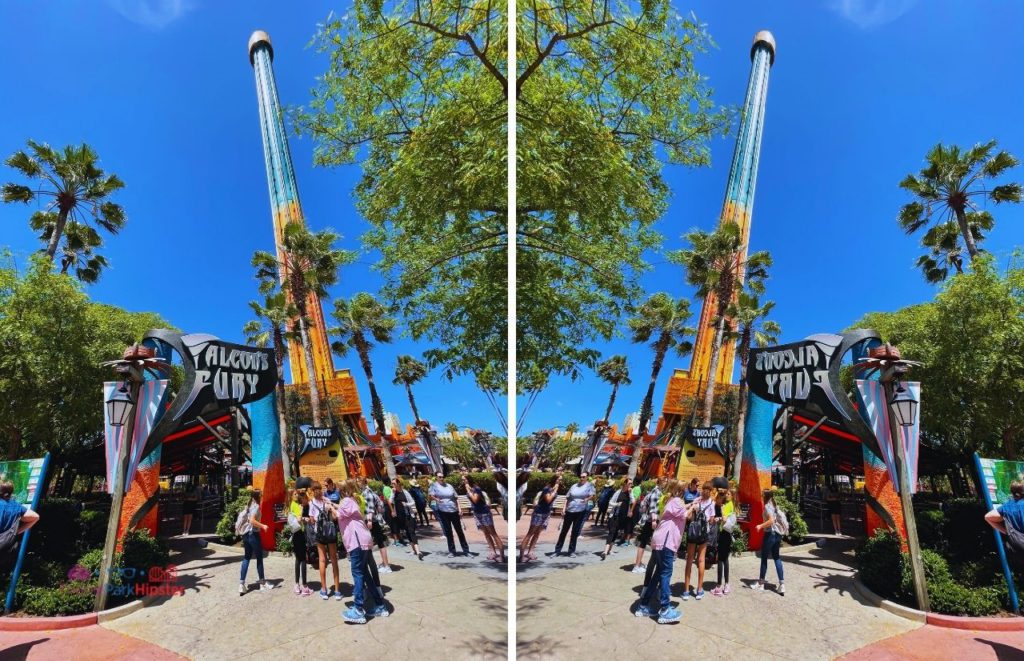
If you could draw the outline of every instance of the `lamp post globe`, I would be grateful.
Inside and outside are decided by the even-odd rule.
[[[114,427],[122,427],[127,424],[132,408],[133,402],[129,391],[126,386],[122,386],[106,401],[107,413],[107,417],[110,425]]]
[[[918,402],[910,391],[903,382],[898,382],[890,402],[896,420],[900,426],[907,427],[913,427],[917,418],[917,412]]]

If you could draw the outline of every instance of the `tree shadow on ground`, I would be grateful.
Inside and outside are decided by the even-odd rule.
[[[516,606],[517,618],[524,619],[536,615],[545,608],[550,601],[549,597],[541,596],[536,597],[518,598]]]
[[[474,599],[484,613],[502,619],[506,619],[508,614],[508,607],[507,600],[503,598],[499,598],[483,596],[479,596]]]
[[[543,635],[528,641],[518,637],[516,645],[517,658],[524,659],[560,659],[569,658],[571,654],[567,646],[559,639],[547,635]]]
[[[0,659],[7,661],[23,661],[27,659],[29,654],[34,646],[48,642],[51,638],[45,637],[19,644],[4,649],[0,649]]]
[[[462,644],[468,652],[467,658],[480,659],[508,659],[508,654],[507,643],[503,640],[494,640],[482,635],[477,635]]]
[[[1021,661],[1024,657],[1024,651],[1006,644],[980,638],[973,638],[976,642],[991,646],[992,649],[996,656],[997,661]]]

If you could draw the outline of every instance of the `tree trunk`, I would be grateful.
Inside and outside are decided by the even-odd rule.
[[[317,427],[321,426],[320,402],[319,389],[317,380],[310,339],[309,337],[304,314],[300,313],[298,319],[302,349],[307,368],[309,391],[309,396],[313,421],[313,425]]]
[[[386,438],[382,404],[377,392],[373,378],[372,367],[367,346],[362,337],[357,337],[355,343],[366,378],[371,396],[371,412],[381,439],[381,451],[385,469],[390,480],[394,479],[397,474]]]
[[[22,431],[17,427],[13,427],[10,431],[10,435],[6,459],[10,461],[18,459],[21,451]]]
[[[978,256],[979,252],[975,242],[974,238],[967,221],[964,209],[960,208],[955,208],[954,210],[957,217],[958,224],[966,246],[972,261]]]
[[[410,384],[405,382],[405,387],[407,391],[407,394],[412,411],[414,415],[414,424],[420,420],[420,418],[414,399]]]
[[[1016,447],[1014,435],[1014,429],[1009,427],[1003,430],[1002,436],[1004,459],[1012,461],[1016,461],[1017,457]]]
[[[638,470],[645,432],[653,412],[653,394],[663,361],[668,348],[669,334],[663,331],[656,346],[655,358],[653,362],[650,383],[641,408],[641,417],[639,422],[638,437],[634,447],[627,475],[631,479],[635,478]]]
[[[51,262],[55,262],[55,257],[66,223],[69,213],[68,209],[61,208],[47,247],[46,253]]]
[[[714,388],[716,379],[716,373],[723,341],[726,321],[724,310],[720,309],[718,322],[710,356],[708,379],[705,392],[704,401],[704,408],[702,420],[702,426],[706,427],[710,426],[712,417],[712,410],[715,396],[715,392]],[[722,308],[721,300],[718,307]]]
[[[618,383],[614,383],[613,388],[604,417],[604,421],[607,426],[610,416],[616,397],[617,393]]]

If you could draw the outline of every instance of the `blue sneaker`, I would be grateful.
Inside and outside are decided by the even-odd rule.
[[[657,623],[661,624],[665,624],[679,622],[681,618],[681,613],[674,608],[669,607],[659,611]]]
[[[648,606],[644,605],[640,605],[634,613],[635,617],[640,618],[648,618],[652,616],[652,614]]]
[[[353,606],[343,612],[342,616],[345,622],[357,624],[365,624],[367,620],[364,612]]]
[[[369,613],[370,616],[375,617],[388,617],[390,614],[386,606],[382,604],[379,605]]]
[[[705,593],[703,589],[699,589],[694,596],[695,600],[701,600],[705,595]]]
[[[319,592],[319,594],[320,598],[324,600],[328,600],[330,596],[328,592],[326,590],[322,589]]]

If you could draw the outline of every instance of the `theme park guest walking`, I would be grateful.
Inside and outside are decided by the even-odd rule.
[[[0,533],[5,533],[13,529],[17,536],[30,528],[38,522],[40,516],[29,507],[20,503],[13,498],[14,488],[13,482],[6,480],[0,483]],[[12,550],[4,557],[0,558],[0,571],[5,571],[13,567],[16,560],[19,544],[15,544]]]
[[[306,528],[309,521],[309,507],[304,490],[292,490],[292,498],[289,509],[288,526],[291,533],[291,538],[294,560],[294,571],[295,579],[294,594],[307,597],[313,593],[307,584],[307,563]]]
[[[633,509],[633,503],[631,491],[632,481],[628,477],[623,479],[620,489],[612,494],[608,508],[612,512],[608,521],[608,532],[606,540],[606,546],[601,556],[603,561],[612,551],[612,547],[617,536],[631,524],[631,513]]]
[[[562,483],[562,478],[559,474],[552,477],[549,485],[545,486],[539,494],[533,511],[529,530],[521,545],[520,550],[519,562],[537,560],[533,552],[540,533],[547,528],[553,502]]]
[[[472,510],[478,529],[484,533],[490,552],[488,556],[488,560],[505,563],[502,543],[496,532],[490,506],[482,489],[475,485],[471,477],[463,473],[463,483],[467,496],[470,500]]]
[[[689,513],[689,509],[680,497],[683,487],[681,483],[672,480],[664,483],[668,498],[660,522],[652,535],[652,566],[656,566],[657,591],[654,590],[654,576],[645,582],[644,588],[641,592],[640,603],[635,613],[637,617],[648,617],[652,614],[647,605],[651,596],[657,593],[659,602],[658,623],[663,624],[678,622],[681,618],[681,613],[670,605],[671,591],[670,587],[674,564]]]
[[[326,477],[324,483],[324,497],[333,504],[336,505],[340,502],[340,493],[332,478]]]
[[[321,588],[319,592],[321,599],[328,600],[332,594],[338,602],[343,598],[340,591],[337,543],[338,529],[336,507],[324,497],[322,486],[319,482],[314,481],[311,486],[313,496],[308,506],[309,518],[314,527],[318,553],[320,582]],[[328,559],[331,564],[334,581],[333,591],[327,592],[326,574]]]
[[[705,559],[709,534],[709,526],[716,522],[715,513],[715,501],[712,497],[712,486],[710,482],[705,482],[702,488],[700,497],[691,502],[689,510],[689,521],[687,525],[687,550],[685,570],[683,601],[687,601],[692,596],[699,601],[704,597],[703,587],[705,568]],[[694,563],[697,567],[697,588],[695,593],[691,588],[690,580]]]
[[[426,509],[427,500],[422,488],[417,480],[414,479],[410,488],[409,492],[415,503],[415,508],[416,517],[415,522],[417,525],[421,523],[425,525],[429,525],[429,520]]]
[[[400,478],[395,478],[392,483],[392,494],[388,504],[391,509],[395,529],[403,531],[412,551],[419,560],[424,559],[418,547],[418,540],[416,534],[416,503],[409,491],[405,490]]]
[[[640,515],[638,522],[640,529],[636,541],[637,549],[633,573],[642,573],[646,571],[646,567],[643,563],[645,548],[650,541],[654,531],[658,524],[658,504],[662,494],[661,487],[665,482],[665,478],[660,478],[655,485],[642,499],[639,506]]]
[[[589,480],[589,474],[585,471],[580,474],[579,481],[568,489],[565,513],[560,533],[555,548],[556,557],[561,553],[567,533],[570,534],[568,553],[569,557],[575,558],[577,541],[588,513],[592,509],[596,491],[593,484]]]
[[[430,486],[428,494],[432,502],[437,507],[435,511],[440,520],[447,543],[448,549],[448,557],[452,559],[456,555],[453,533],[457,534],[464,555],[469,555],[469,549],[461,523],[456,489],[445,482],[443,474],[439,471],[435,475],[435,480]]]
[[[716,596],[724,596],[730,593],[729,578],[729,561],[732,550],[732,534],[738,525],[735,510],[735,499],[734,490],[721,490],[716,502],[716,517],[719,521],[720,529],[717,542],[717,584],[711,593]]]
[[[184,492],[182,505],[183,521],[183,531],[182,535],[186,536],[190,534],[190,528],[195,514],[197,510],[200,496],[200,491],[198,485],[193,485]]]
[[[596,526],[607,522],[607,513],[613,496],[615,492],[614,481],[610,476],[606,481],[598,497],[597,502],[598,511],[593,525]]]
[[[384,515],[386,507],[380,496],[370,488],[366,478],[361,476],[358,480],[362,488],[362,496],[365,502],[365,514],[366,526],[370,530],[374,543],[378,547],[381,558],[381,564],[375,568],[381,573],[391,573],[388,555],[388,549],[389,543],[386,531],[387,526]]]
[[[341,500],[337,508],[337,518],[342,540],[349,559],[353,582],[353,605],[342,613],[345,622],[365,625],[367,614],[373,617],[387,617],[389,612],[384,602],[380,584],[368,570],[368,566],[373,565],[372,552],[373,537],[370,530],[364,522],[364,514],[354,496],[363,488],[362,482],[355,480],[348,480],[343,483],[341,490]],[[367,597],[376,602],[376,607],[368,613],[366,607]]]
[[[250,561],[255,557],[260,585],[260,591],[270,590],[272,586],[266,583],[263,562],[263,548],[258,531],[268,531],[269,526],[260,522],[261,514],[260,504],[262,495],[261,491],[257,489],[252,491],[240,529],[244,550],[244,556],[241,567],[239,591],[240,597],[247,593],[247,588],[245,580]]]
[[[774,499],[774,492],[767,488],[763,491],[764,513],[765,520],[757,526],[757,530],[766,530],[762,542],[760,553],[760,570],[758,582],[749,586],[756,591],[763,591],[767,568],[767,562],[769,557],[773,558],[779,582],[777,591],[780,596],[785,596],[783,566],[780,556],[780,549],[782,538],[782,533],[778,524],[777,509]]]
[[[839,492],[833,487],[829,487],[826,485],[824,489],[824,495],[827,507],[832,523],[834,529],[834,533],[838,536],[842,536],[841,519],[841,502]]]

